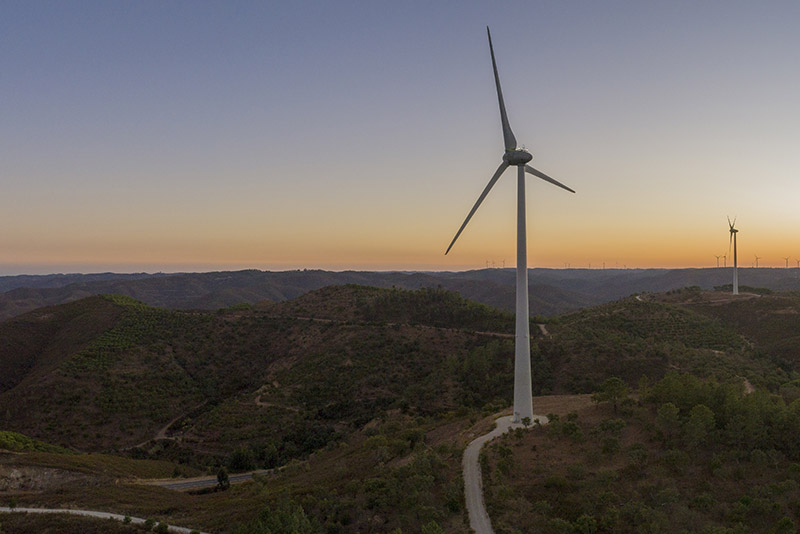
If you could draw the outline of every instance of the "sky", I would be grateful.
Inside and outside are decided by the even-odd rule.
[[[679,1],[661,2],[572,0],[568,2],[393,1],[279,2],[1,0],[0,19],[0,274],[67,272],[158,272],[259,269],[461,270],[515,264],[516,180],[512,168],[501,178],[447,256],[444,251],[502,159],[503,141],[486,33],[490,25],[510,124],[519,142],[534,154],[532,165],[578,191],[574,195],[530,176],[527,182],[529,267],[713,267],[729,249],[728,216],[737,220],[739,264],[781,267],[800,258],[800,98],[800,2]]]

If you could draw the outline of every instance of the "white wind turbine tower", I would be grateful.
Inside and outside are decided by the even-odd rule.
[[[737,252],[736,233],[737,235],[738,231],[735,227],[736,217],[732,224],[728,216],[729,230],[730,230],[729,253],[731,242],[733,245],[733,295],[739,295],[738,286],[738,275]]]
[[[460,227],[445,253],[449,252],[471,218],[505,170],[510,166],[517,166],[517,239],[515,365],[513,421],[519,423],[525,418],[533,419],[530,350],[526,225],[525,190],[525,176],[526,172],[573,193],[573,190],[527,164],[534,157],[528,151],[517,146],[517,142],[508,121],[499,79],[489,28],[487,27],[488,36],[494,76],[498,98],[505,150],[501,163]]]

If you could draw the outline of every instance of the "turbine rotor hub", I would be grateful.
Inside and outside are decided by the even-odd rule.
[[[516,166],[525,165],[533,159],[533,155],[526,150],[522,149],[517,149],[512,151],[506,151],[503,156],[503,160],[510,165]]]

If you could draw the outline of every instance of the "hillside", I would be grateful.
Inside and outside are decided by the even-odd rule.
[[[509,338],[475,331],[510,333],[512,317],[441,290],[402,291],[338,286],[307,295],[283,308],[202,312],[181,312],[150,307],[126,297],[94,297],[66,305],[38,310],[3,323],[6,375],[0,395],[0,413],[6,413],[5,427],[57,444],[87,451],[127,450],[138,445],[158,456],[181,457],[202,451],[211,462],[246,444],[258,454],[274,450],[272,463],[312,452],[347,429],[357,428],[390,408],[426,415],[454,410],[469,396],[471,405],[480,406],[509,393]],[[335,302],[341,317],[305,317]],[[158,444],[148,442],[169,422],[182,418]],[[467,391],[466,386],[476,380],[484,382],[479,392]],[[253,434],[271,438],[252,441]]]
[[[787,364],[777,359],[780,355],[774,347],[786,347],[796,336],[792,324],[773,330],[770,336],[753,336],[751,330],[734,321],[727,314],[709,313],[707,309],[722,310],[709,303],[720,293],[695,290],[678,290],[669,294],[632,297],[559,317],[546,326],[551,336],[539,340],[532,350],[535,377],[534,390],[540,393],[587,393],[595,391],[608,376],[618,376],[634,386],[643,375],[654,381],[661,378],[670,370],[677,370],[698,376],[726,380],[735,377],[746,377],[754,385],[775,389],[800,369],[800,361]],[[756,302],[744,297],[732,306],[758,306]],[[783,305],[779,299],[770,304],[779,315]]]
[[[0,454],[0,469],[22,469],[33,482],[14,491],[19,503],[104,509],[217,531],[230,531],[234,523],[249,524],[266,508],[316,525],[314,532],[414,532],[434,522],[448,532],[464,532],[460,460],[473,424],[511,404],[513,377],[513,316],[440,289],[401,290],[338,284],[306,293],[294,299],[208,311],[185,311],[156,308],[123,296],[99,296],[31,312],[3,323],[2,361],[8,377],[0,390],[1,429],[25,435],[3,434],[22,452]],[[623,299],[548,320],[545,333],[532,324],[534,388],[537,393],[592,393],[610,376],[621,376],[630,387],[647,387],[677,371],[740,389],[745,378],[758,388],[779,393],[788,401],[799,396],[797,365],[776,356],[770,342],[795,335],[791,320],[763,337],[751,316],[788,315],[793,295],[729,298],[720,293],[691,289]],[[226,491],[192,495],[140,483],[142,478],[214,473],[222,464],[232,471],[278,467],[279,471]],[[512,496],[526,491],[527,477],[510,493],[511,482],[502,478],[496,511],[523,502]],[[626,422],[636,440],[651,427],[646,410]],[[582,413],[579,420],[586,436],[602,422]],[[594,465],[603,454],[587,447],[585,465]],[[636,443],[623,434],[622,449]],[[645,445],[659,458],[659,449],[648,441]],[[537,437],[519,449],[531,451]],[[533,461],[520,451],[522,465]],[[565,469],[563,456],[554,463]]]
[[[432,416],[462,407],[478,408],[509,397],[513,340],[513,317],[443,290],[403,291],[348,285],[327,287],[281,303],[206,312],[174,311],[151,307],[125,297],[93,297],[65,305],[41,309],[0,324],[0,412],[5,414],[5,427],[58,445],[93,451],[130,451],[172,458],[191,456],[201,449],[209,462],[245,444],[277,451],[275,462],[306,454],[335,437],[341,429],[355,429],[387,410],[399,409]],[[643,376],[656,381],[672,369],[721,380],[744,376],[757,386],[777,389],[800,367],[798,325],[799,298],[786,295],[713,303],[701,292],[687,291],[643,299],[631,298],[565,315],[547,324],[548,337],[532,326],[534,393],[592,393],[608,376],[620,376],[633,386]],[[250,441],[250,434],[273,435],[272,439]],[[227,423],[236,429],[220,430]]]
[[[800,449],[795,438],[800,428],[800,401],[790,402],[762,391],[747,394],[740,384],[700,380],[692,376],[672,373],[659,382],[637,390],[638,403],[628,399],[618,411],[606,403],[553,419],[548,426],[505,436],[488,447],[483,462],[487,502],[497,534],[516,532],[564,533],[568,532],[627,533],[651,532],[674,533],[692,532],[713,533],[795,533],[800,522],[797,504],[800,497]]]
[[[748,295],[752,298],[686,301],[684,305],[707,316],[715,318],[731,326],[755,343],[761,353],[785,369],[800,369],[800,293],[789,293]]]

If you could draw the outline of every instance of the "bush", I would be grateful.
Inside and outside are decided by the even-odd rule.
[[[619,439],[612,436],[603,438],[602,444],[602,451],[607,454],[611,454],[620,450],[620,446]]]

